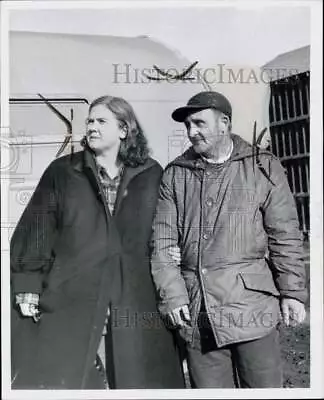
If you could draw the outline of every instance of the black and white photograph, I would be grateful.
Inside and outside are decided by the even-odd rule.
[[[213,398],[320,398],[324,397],[323,288],[323,246],[322,1],[110,1],[14,1],[1,1],[1,121],[1,259],[2,395],[4,399]]]

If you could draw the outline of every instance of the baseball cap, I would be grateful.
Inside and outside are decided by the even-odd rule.
[[[213,91],[205,91],[197,94],[190,98],[186,106],[178,108],[172,113],[172,117],[175,121],[180,122],[184,122],[185,118],[189,115],[196,112],[209,108],[213,108],[218,110],[222,112],[226,115],[231,119],[232,115],[232,109],[231,105],[229,101],[225,96],[220,93]]]

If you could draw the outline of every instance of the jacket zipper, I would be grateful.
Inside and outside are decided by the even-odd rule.
[[[204,189],[204,181],[205,171],[203,168],[201,181],[200,196],[200,205],[199,228],[199,232],[198,253],[198,270],[199,282],[202,292],[204,292],[203,285],[202,286],[201,265],[202,264],[201,257],[201,249],[202,227],[202,221],[203,215],[202,204],[202,200]],[[204,293],[201,297],[201,292],[199,295],[199,299],[195,308],[195,316],[194,325],[192,333],[192,343],[194,340],[195,334],[198,328],[198,324],[197,323],[201,306],[201,300],[203,296],[204,298]]]
[[[205,303],[205,307],[207,314],[208,320],[210,314],[208,305],[206,299],[206,295],[202,273],[202,245],[203,223],[203,197],[205,189],[205,170],[204,168],[201,181],[200,200],[200,207],[199,230],[199,234],[198,257],[198,270],[200,285],[201,286],[202,298]],[[196,321],[197,322],[201,306],[201,298],[197,306],[196,311],[197,316],[195,322],[193,332],[193,337],[194,339],[194,334],[197,328],[198,329]],[[217,336],[214,327],[212,323],[210,323],[214,336],[217,345],[218,345]],[[197,311],[198,307],[198,313]]]

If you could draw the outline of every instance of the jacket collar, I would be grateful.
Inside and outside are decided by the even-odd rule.
[[[176,165],[193,169],[205,169],[205,163],[201,156],[194,151],[192,145],[188,150],[171,162],[166,168],[173,165]],[[243,139],[238,135],[234,134],[230,134],[233,141],[233,150],[231,155],[228,161],[235,161],[243,159],[247,157],[253,157],[253,146]],[[264,149],[260,149],[259,154],[266,154],[271,155],[273,154]]]

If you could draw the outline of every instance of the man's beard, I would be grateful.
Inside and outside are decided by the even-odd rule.
[[[230,135],[219,135],[219,140],[217,140],[212,146],[212,144],[205,150],[199,152],[200,155],[208,159],[214,159],[216,160],[227,156],[231,147]]]

